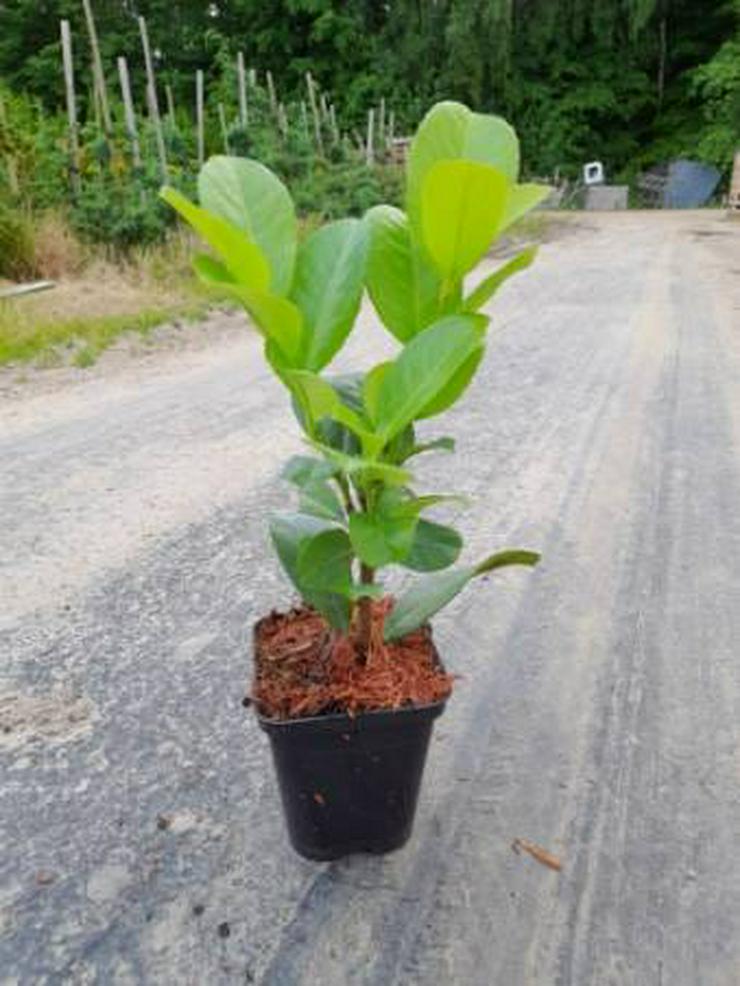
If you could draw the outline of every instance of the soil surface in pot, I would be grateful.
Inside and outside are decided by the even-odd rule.
[[[342,635],[332,629],[320,614],[308,607],[301,607],[284,614],[273,612],[255,627],[255,676],[251,697],[261,714],[269,718],[287,719],[334,713],[348,713],[431,704],[448,696],[452,687],[453,676],[446,673],[441,665],[428,627],[421,628],[398,641],[384,643],[382,635],[383,621],[392,604],[390,599],[373,603],[373,629],[371,646],[365,659],[360,655],[354,634]]]

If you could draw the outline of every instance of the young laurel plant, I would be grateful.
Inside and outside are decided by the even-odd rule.
[[[284,569],[305,602],[318,610],[338,633],[350,636],[361,661],[374,645],[372,600],[384,596],[379,572],[396,564],[421,575],[395,602],[383,625],[385,641],[401,638],[427,622],[474,577],[508,565],[535,565],[539,555],[525,550],[503,550],[472,564],[456,565],[463,543],[457,530],[423,516],[448,496],[417,492],[409,462],[417,455],[434,449],[453,450],[454,442],[446,437],[417,442],[415,423],[445,412],[460,398],[481,362],[489,319],[478,312],[507,277],[533,262],[534,249],[524,250],[466,294],[464,280],[502,232],[541,200],[548,189],[517,183],[519,156],[516,134],[502,119],[473,113],[460,104],[440,103],[425,117],[411,146],[407,169],[407,212],[379,205],[361,221],[349,219],[325,225],[298,245],[294,210],[289,194],[277,178],[254,160],[213,157],[199,174],[199,207],[168,187],[162,194],[216,252],[194,260],[199,276],[239,299],[264,337],[266,360],[289,392],[310,453],[289,459],[283,476],[298,489],[298,511],[271,518],[271,537]],[[321,373],[344,344],[357,316],[365,280],[380,319],[402,345],[397,357],[360,374],[334,378]]]

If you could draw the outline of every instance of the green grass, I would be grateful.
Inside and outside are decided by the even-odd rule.
[[[92,365],[100,354],[124,333],[132,332],[145,335],[156,327],[178,318],[195,320],[204,315],[210,306],[210,301],[171,307],[154,307],[132,314],[121,314],[63,320],[51,320],[24,315],[19,305],[0,302],[0,364],[30,362],[50,355],[66,347],[75,347],[77,351],[72,359],[76,366],[84,367]]]

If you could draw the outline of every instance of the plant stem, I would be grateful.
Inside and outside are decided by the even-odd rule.
[[[372,599],[368,597],[361,597],[358,601],[357,608],[358,652],[361,663],[365,663],[369,654],[372,626]],[[374,569],[362,563],[360,571],[360,581],[364,584],[374,584]]]

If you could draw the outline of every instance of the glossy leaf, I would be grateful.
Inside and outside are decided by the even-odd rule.
[[[302,485],[300,492],[299,505],[301,512],[343,523],[345,519],[344,510],[336,492],[326,481],[315,480]]]
[[[336,473],[335,468],[324,460],[309,456],[293,455],[288,461],[281,472],[281,477],[299,488],[311,483],[328,479]]]
[[[485,305],[507,279],[518,272],[527,268],[533,263],[537,253],[537,247],[532,246],[523,250],[483,280],[471,293],[466,299],[464,305],[464,312],[475,312]]]
[[[294,366],[298,359],[303,333],[303,321],[300,311],[287,299],[276,295],[253,291],[240,285],[224,285],[224,290],[243,304],[259,331],[279,348],[285,359],[285,368]]]
[[[438,451],[453,452],[455,448],[455,441],[452,437],[446,436],[425,442],[411,445],[407,453],[401,461],[406,461],[410,458],[417,455],[432,451]]]
[[[522,550],[508,550],[496,553],[475,566],[434,573],[421,579],[399,598],[386,622],[384,634],[386,640],[399,639],[421,626],[455,597],[473,577],[507,566],[516,565],[534,566],[539,559],[538,553]]]
[[[349,537],[344,530],[334,528],[319,533],[315,536],[303,542],[299,548],[296,567],[299,581],[313,591],[337,593],[348,597],[352,590],[351,566],[353,555]]]
[[[376,365],[364,378],[362,390],[364,408],[370,420],[374,422],[377,416],[381,385],[385,376],[392,364],[392,361],[387,361]]]
[[[424,243],[441,276],[445,279],[458,280],[476,265],[489,248],[506,214],[510,185],[505,175],[497,169],[477,162],[454,160],[439,162],[428,171],[422,187],[421,216]]]
[[[364,448],[372,455],[382,447],[382,441],[368,429],[360,415],[341,400],[338,393],[330,384],[317,374],[306,371],[292,371],[285,375],[288,382],[307,417],[314,425],[323,418],[333,419],[352,431],[360,440]]]
[[[482,342],[470,355],[455,373],[448,383],[422,411],[417,416],[419,420],[435,416],[445,411],[455,403],[460,398],[471,382],[484,355],[484,346]]]
[[[220,216],[212,213],[191,202],[183,195],[172,187],[164,187],[160,193],[161,197],[178,212],[201,237],[210,246],[220,255],[226,268],[237,282],[257,291],[267,291],[270,281],[270,268],[267,259],[257,244],[244,235],[240,229]]]
[[[407,200],[409,217],[413,228],[421,229],[421,194],[426,175],[440,161],[460,159],[491,165],[499,169],[511,183],[516,182],[519,170],[519,143],[513,128],[500,117],[475,113],[459,103],[445,101],[435,105],[423,119],[411,144],[407,161]]]
[[[421,519],[415,529],[409,552],[403,561],[404,565],[412,570],[424,572],[447,568],[457,560],[462,549],[463,542],[458,532],[448,526]]]
[[[512,187],[506,210],[499,228],[500,233],[521,218],[547,198],[553,190],[548,186],[533,184],[519,184]]]
[[[345,219],[327,225],[313,232],[299,247],[291,298],[303,313],[306,327],[300,365],[307,370],[318,371],[329,363],[345,341],[359,310],[363,288],[368,246],[368,233],[364,223],[356,219]]]
[[[408,425],[441,394],[463,365],[480,346],[487,321],[481,316],[457,315],[445,318],[418,334],[403,350],[384,376],[379,392],[377,414],[377,430],[386,442]]]
[[[370,232],[370,245],[367,274],[367,286],[372,301],[384,325],[400,342],[407,342],[439,316],[440,278],[419,248],[413,244],[407,217],[402,211],[388,205],[380,205],[369,210],[366,217]]]
[[[314,590],[306,583],[301,580],[298,571],[298,558],[301,547],[318,534],[336,529],[336,525],[328,520],[302,514],[294,513],[273,516],[270,521],[270,532],[272,541],[282,565],[286,573],[304,601],[323,613],[332,625],[341,630],[345,631],[349,629],[350,615],[349,601],[341,594]]]
[[[201,170],[198,179],[198,192],[201,205],[244,232],[261,250],[268,262],[271,276],[267,286],[273,294],[286,295],[292,283],[297,241],[297,224],[294,206],[287,188],[273,173],[257,161],[220,155],[210,158]]]

